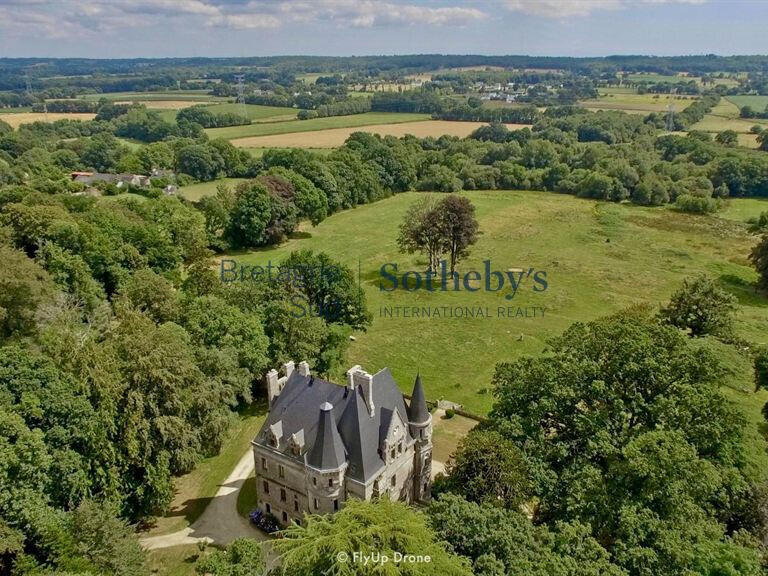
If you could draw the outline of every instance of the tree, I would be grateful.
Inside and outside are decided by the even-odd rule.
[[[673,294],[668,305],[660,310],[660,317],[670,324],[686,331],[693,337],[709,335],[725,338],[732,336],[733,330],[733,318],[736,311],[736,298],[731,294],[718,286],[709,278],[705,276],[699,276],[693,280],[685,279],[681,288]]]
[[[51,298],[54,292],[50,277],[41,267],[27,257],[24,253],[0,244],[0,258],[5,263],[0,269],[0,339],[15,336],[23,336],[33,333],[36,328],[36,315],[40,307]]]
[[[312,308],[312,313],[322,316],[327,322],[345,324],[356,329],[364,329],[371,323],[371,314],[367,311],[365,294],[352,271],[347,266],[335,261],[323,252],[315,253],[309,249],[293,252],[280,263],[279,281],[303,294]]]
[[[457,262],[468,255],[468,248],[477,241],[479,225],[475,217],[475,209],[470,200],[464,196],[450,195],[440,201],[436,208],[439,214],[438,225],[439,232],[442,237],[450,258],[450,272],[454,273]]]
[[[267,240],[267,229],[272,218],[272,204],[269,193],[265,186],[258,182],[250,181],[237,187],[234,203],[230,216],[227,235],[233,246],[242,248],[259,246],[265,244]]]
[[[733,130],[729,129],[721,132],[716,135],[715,140],[718,143],[722,145],[731,147],[738,145],[738,134]]]
[[[229,543],[225,550],[216,550],[198,560],[195,567],[196,572],[201,575],[222,576],[256,576],[264,573],[265,563],[264,554],[261,543],[254,539],[238,538]]]
[[[503,506],[515,510],[531,496],[531,490],[527,468],[523,455],[517,447],[494,430],[472,430],[460,443],[447,466],[447,477],[445,483],[446,489],[462,494],[469,501]]]
[[[768,234],[765,234],[757,245],[753,249],[750,255],[750,259],[755,267],[759,276],[758,282],[758,286],[763,289],[768,289]]]
[[[387,498],[375,501],[348,500],[339,512],[328,516],[307,516],[302,526],[294,524],[282,532],[282,538],[274,541],[274,548],[280,554],[283,573],[301,576],[314,576],[318,574],[357,575],[365,576],[382,573],[393,574],[459,576],[472,574],[467,561],[446,550],[445,544],[438,539],[423,514],[400,502],[393,502]],[[353,554],[371,554],[372,552],[394,558],[396,553],[429,556],[430,562],[408,562],[381,564],[374,561],[366,565]]]
[[[499,508],[488,502],[481,504],[470,502],[455,494],[444,494],[431,502],[428,511],[430,524],[439,536],[447,541],[456,553],[473,560],[475,574],[545,576],[625,576],[625,572],[611,562],[608,552],[590,535],[588,526],[577,523],[559,523],[552,529],[542,526],[535,526],[521,511]]]
[[[400,250],[407,253],[422,252],[428,259],[428,270],[434,271],[438,269],[440,260],[445,249],[444,237],[440,229],[440,215],[438,209],[438,203],[433,196],[425,196],[410,205],[399,228],[399,235],[397,241]]]
[[[647,573],[675,575],[691,569],[700,549],[731,545],[720,520],[734,516],[733,501],[749,490],[744,471],[743,416],[718,390],[719,365],[710,351],[694,346],[676,328],[656,321],[643,311],[630,311],[586,324],[576,323],[552,343],[546,355],[498,365],[494,379],[496,400],[490,415],[491,425],[526,452],[538,501],[537,517],[551,526],[557,520],[590,524],[594,536],[611,553],[616,563],[635,575]],[[755,551],[736,545],[738,550],[754,557]]]
[[[177,153],[176,163],[179,170],[199,180],[206,181],[215,179],[219,173],[225,170],[226,166],[224,160],[217,149],[211,146],[200,144],[191,144],[180,149]]]

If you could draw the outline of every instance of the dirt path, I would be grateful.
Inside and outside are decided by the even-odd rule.
[[[199,519],[190,526],[175,533],[145,538],[139,541],[145,549],[149,550],[187,544],[194,544],[200,541],[211,542],[224,545],[239,537],[248,537],[260,540],[269,540],[268,536],[253,526],[249,521],[238,514],[237,507],[238,494],[245,480],[250,476],[254,469],[253,454],[249,449],[221,486]]]

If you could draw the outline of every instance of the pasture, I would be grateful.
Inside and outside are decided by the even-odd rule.
[[[676,111],[682,111],[695,100],[696,96],[672,95],[638,94],[631,89],[621,88],[600,88],[599,93],[599,98],[582,100],[578,104],[590,110],[617,110],[629,113],[647,114],[653,112],[665,112],[671,103]]]
[[[739,108],[729,99],[723,98],[703,119],[691,126],[690,130],[697,130],[711,133],[713,136],[725,130],[733,130],[739,134],[739,144],[746,147],[755,148],[757,144],[756,137],[751,131],[752,126],[757,125],[768,127],[768,120],[764,119],[743,119],[739,118]]]
[[[187,200],[195,202],[199,200],[203,197],[215,194],[219,185],[223,184],[232,188],[245,179],[241,178],[225,178],[217,180],[198,183],[180,188],[179,194]]]
[[[233,139],[278,134],[284,134],[296,132],[305,132],[335,128],[342,128],[384,124],[391,124],[424,120],[428,119],[430,115],[422,114],[375,112],[343,116],[336,116],[304,120],[295,120],[283,122],[263,123],[255,123],[248,125],[209,129],[205,131],[213,138]]]
[[[181,90],[159,91],[139,92],[135,91],[119,92],[97,93],[86,94],[80,97],[87,100],[97,101],[103,99],[114,101],[127,101],[136,102],[159,101],[183,101],[208,102],[227,101],[228,98],[212,96],[208,90],[202,89],[198,90]]]
[[[715,277],[738,297],[742,306],[738,324],[738,335],[753,341],[768,342],[768,307],[765,299],[758,298],[751,287],[757,276],[746,258],[756,239],[739,220],[759,214],[762,203],[755,203],[738,212],[738,217],[692,216],[664,208],[646,208],[589,201],[551,193],[524,191],[480,191],[467,193],[475,205],[482,233],[469,258],[460,264],[458,272],[481,271],[489,258],[494,270],[535,269],[547,272],[548,289],[540,294],[522,287],[511,300],[500,292],[380,290],[392,285],[379,274],[382,264],[398,263],[398,273],[425,270],[423,257],[399,254],[396,244],[398,226],[408,206],[418,197],[418,193],[405,193],[377,203],[333,215],[316,227],[304,226],[302,234],[278,247],[235,257],[241,264],[278,262],[293,250],[308,248],[325,251],[358,273],[374,318],[369,331],[354,335],[347,363],[359,363],[374,371],[388,365],[404,388],[410,386],[417,371],[421,371],[428,397],[460,402],[473,411],[484,413],[491,407],[490,382],[496,362],[542,353],[548,338],[557,335],[574,322],[593,319],[641,302],[656,306],[664,302],[685,278],[703,272]],[[487,311],[487,317],[424,317],[422,310],[445,307],[457,313],[461,308]]]
[[[486,124],[481,122],[467,122],[428,120],[395,124],[381,124],[357,127],[334,128],[309,132],[300,132],[252,137],[232,140],[233,144],[239,147],[250,148],[331,148],[341,146],[352,133],[360,131],[399,137],[410,135],[422,138],[427,137],[433,137],[437,138],[443,135],[466,137],[479,127]],[[511,129],[520,129],[529,125],[509,124],[506,126]]]
[[[749,106],[757,112],[763,112],[768,106],[768,95],[737,95],[735,96],[727,96],[727,99],[735,105],[740,108],[745,106]]]

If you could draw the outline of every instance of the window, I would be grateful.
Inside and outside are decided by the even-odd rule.
[[[261,460],[262,469],[266,471],[268,470],[268,467],[266,459],[262,457]]]
[[[391,478],[391,486],[394,487],[396,486],[396,475],[393,475]]]
[[[401,440],[398,445],[398,453],[402,454],[403,450],[403,445]]]
[[[294,511],[298,512],[299,510],[299,505],[297,500],[294,500]]]
[[[283,465],[279,465],[278,468],[279,476],[280,478],[284,478],[285,476],[285,470]]]
[[[263,491],[265,494],[269,494],[269,485],[267,481],[265,481],[267,480],[263,481]]]
[[[427,493],[428,491],[428,483],[425,482],[424,485],[424,493]]]
[[[280,494],[280,500],[283,502],[287,501],[286,500],[286,491],[285,489],[281,489]]]
[[[313,477],[313,485],[317,486],[317,477]]]
[[[329,487],[333,487],[333,480],[331,477],[328,481],[328,485]]]
[[[390,453],[390,455],[391,459],[395,459],[396,455],[396,452],[394,447],[393,447]]]
[[[266,505],[266,511],[267,513],[271,513],[271,506],[268,502]]]
[[[314,498],[314,509],[317,510],[318,508],[318,502],[317,498]]]
[[[288,519],[288,516],[286,512],[283,512],[282,515],[282,519],[284,523],[287,523]]]
[[[338,511],[339,507],[339,503],[338,499],[335,499],[333,504],[334,508],[334,511]]]
[[[301,526],[301,521],[300,519],[296,519],[294,520],[297,525]]]

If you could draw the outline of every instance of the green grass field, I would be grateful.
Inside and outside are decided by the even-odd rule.
[[[195,202],[204,196],[213,195],[216,193],[218,185],[223,184],[233,187],[238,183],[244,180],[243,178],[225,178],[208,182],[203,182],[183,187],[179,191],[180,195],[189,200]]]
[[[591,110],[618,110],[630,113],[640,113],[645,114],[653,112],[662,112],[668,109],[669,104],[673,104],[677,112],[681,111],[697,99],[693,96],[676,96],[634,93],[634,89],[620,88],[599,88],[599,98],[579,101],[580,105]]]
[[[205,131],[213,138],[219,137],[229,139],[242,138],[252,136],[259,136],[323,130],[331,128],[341,128],[392,123],[390,124],[424,120],[431,118],[426,114],[393,113],[379,112],[370,112],[362,114],[329,117],[306,120],[298,120],[282,122],[264,123],[256,123],[249,125],[209,129]]]
[[[757,144],[756,136],[750,132],[752,126],[757,125],[768,127],[768,120],[762,119],[743,119],[739,118],[739,107],[731,101],[730,97],[721,99],[717,106],[714,107],[709,114],[705,115],[703,119],[693,125],[690,129],[708,132],[714,135],[725,130],[735,130],[739,135],[739,144],[746,147],[755,148]]]
[[[762,95],[738,95],[736,96],[728,96],[727,99],[728,100],[740,108],[744,106],[750,106],[754,110],[760,112],[764,111],[768,105],[768,96]]]
[[[202,89],[200,90],[177,90],[161,91],[141,92],[131,91],[123,92],[101,93],[86,94],[80,97],[87,100],[93,100],[97,101],[103,98],[110,100],[117,101],[129,100],[136,101],[176,100],[177,101],[226,102],[227,98],[212,96],[208,90]]]
[[[485,412],[493,402],[488,390],[495,362],[542,352],[547,338],[558,334],[575,321],[593,319],[638,302],[663,303],[685,278],[703,271],[717,277],[738,295],[745,307],[739,323],[739,335],[754,341],[768,342],[768,301],[751,297],[748,287],[756,277],[746,258],[755,238],[746,233],[745,226],[728,218],[687,216],[665,208],[655,209],[591,202],[571,197],[537,192],[497,192],[468,193],[475,205],[483,234],[460,271],[481,270],[485,259],[491,259],[494,269],[533,268],[546,271],[550,287],[543,294],[521,291],[509,302],[499,293],[379,291],[379,268],[386,263],[398,263],[400,271],[425,269],[421,257],[400,254],[396,248],[397,227],[408,205],[418,197],[416,193],[402,194],[388,200],[331,216],[317,227],[304,229],[308,237],[293,239],[276,248],[237,257],[247,263],[278,261],[294,249],[309,248],[325,251],[360,273],[374,320],[367,333],[356,334],[347,363],[359,363],[374,371],[388,365],[404,388],[409,388],[418,369],[422,373],[429,398],[454,400],[477,412]],[[491,318],[386,318],[384,306],[488,306]],[[499,307],[545,307],[544,317],[514,318],[495,317]],[[737,219],[749,217],[744,209]],[[760,214],[757,202],[753,213]]]
[[[738,335],[751,341],[768,343],[768,299],[754,292],[755,273],[746,258],[756,238],[748,233],[743,221],[767,208],[768,202],[753,200],[732,200],[720,216],[692,216],[668,209],[600,203],[552,193],[525,191],[480,191],[467,193],[475,205],[482,233],[469,258],[459,266],[460,273],[483,269],[483,261],[490,258],[493,269],[532,268],[547,271],[548,290],[539,294],[522,288],[510,302],[497,292],[381,292],[379,268],[386,263],[397,263],[399,272],[425,269],[422,257],[399,254],[396,244],[397,228],[406,210],[419,193],[405,193],[377,203],[333,215],[316,227],[304,227],[301,235],[275,248],[234,256],[239,263],[278,262],[293,250],[307,248],[324,251],[359,273],[374,320],[367,332],[355,334],[346,364],[361,364],[372,372],[388,366],[403,389],[409,391],[417,371],[421,373],[428,398],[458,401],[471,411],[485,414],[492,404],[491,380],[496,363],[543,352],[547,340],[577,321],[588,321],[641,302],[656,306],[664,303],[685,278],[707,272],[738,297],[741,306],[737,324]],[[744,410],[750,423],[748,433],[757,439],[764,421],[759,411],[768,398],[768,392],[753,393],[749,360],[734,348],[703,340],[702,345],[721,346],[728,374],[724,381],[727,394]],[[487,318],[389,318],[384,310],[394,307],[488,307]],[[768,456],[756,441],[749,456],[753,473],[768,470]],[[529,317],[498,317],[499,306],[506,312],[529,309]],[[530,317],[531,307],[544,307],[544,316]],[[342,373],[331,376],[341,382]]]
[[[296,109],[285,107],[274,107],[258,105],[246,104],[245,108],[247,116],[253,122],[272,121],[282,121],[295,119],[297,113]],[[243,114],[243,105],[229,102],[215,103],[199,102],[206,105],[208,110],[214,113],[228,113]],[[176,117],[178,110],[161,110],[159,112],[162,117],[168,121],[174,121]]]

